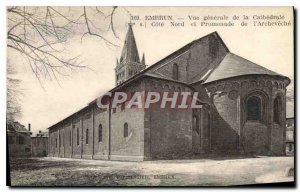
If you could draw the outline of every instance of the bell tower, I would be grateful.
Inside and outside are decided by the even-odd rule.
[[[128,24],[128,29],[125,40],[122,52],[120,59],[117,58],[115,72],[116,86],[122,83],[146,68],[145,62],[145,58],[144,53],[141,61],[140,59],[135,39],[134,34],[132,28],[132,23]]]

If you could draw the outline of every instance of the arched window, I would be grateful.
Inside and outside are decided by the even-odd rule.
[[[281,113],[282,109],[281,98],[278,96],[277,96],[274,101],[274,105],[273,116],[273,121],[278,124],[281,124]]]
[[[178,80],[179,74],[178,75],[179,71],[178,68],[178,64],[174,63],[176,64],[173,64],[173,78],[174,80]]]
[[[251,96],[247,101],[247,120],[261,120],[261,99],[259,97],[255,96]]]
[[[128,123],[125,123],[124,126],[124,137],[128,137]]]
[[[87,127],[86,132],[86,144],[90,143],[89,142],[89,129]]]
[[[59,147],[61,147],[61,134],[59,134]]]
[[[101,142],[102,140],[102,124],[100,124],[98,130],[98,142]]]
[[[72,144],[72,131],[70,129],[70,134],[69,143],[71,147]]]
[[[77,137],[77,146],[79,146],[79,128],[77,128],[76,139]]]
[[[195,115],[193,117],[193,126],[194,130],[198,133],[196,134],[200,134],[200,132],[199,127],[200,129],[199,124],[199,117]]]

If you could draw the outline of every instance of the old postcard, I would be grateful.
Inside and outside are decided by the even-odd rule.
[[[73,7],[38,6],[34,7],[8,6],[7,11],[7,130],[8,185],[15,186],[236,186],[284,183],[294,187],[294,7],[103,7],[99,6]]]

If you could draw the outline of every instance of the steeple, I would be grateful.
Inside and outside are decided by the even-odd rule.
[[[134,35],[132,28],[132,24],[128,24],[129,28],[128,29],[121,56],[120,61],[120,63],[131,63],[133,62],[140,63],[140,60],[136,43]]]
[[[141,64],[144,65],[145,65],[145,54],[143,53]]]
[[[132,27],[132,24],[128,24],[128,29],[125,40],[124,45],[121,56],[119,62],[117,58],[117,65],[115,69],[115,72],[116,84],[117,86],[146,68],[144,54],[142,60],[142,62],[140,59],[135,39]]]

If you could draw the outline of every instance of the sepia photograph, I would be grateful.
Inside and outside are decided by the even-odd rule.
[[[6,17],[6,174],[7,186],[16,187],[138,187],[187,187],[248,186],[253,187],[282,185],[295,188],[295,137],[294,133],[295,117],[294,95],[295,63],[295,42],[294,6],[258,7],[203,7],[99,6],[6,6]]]

